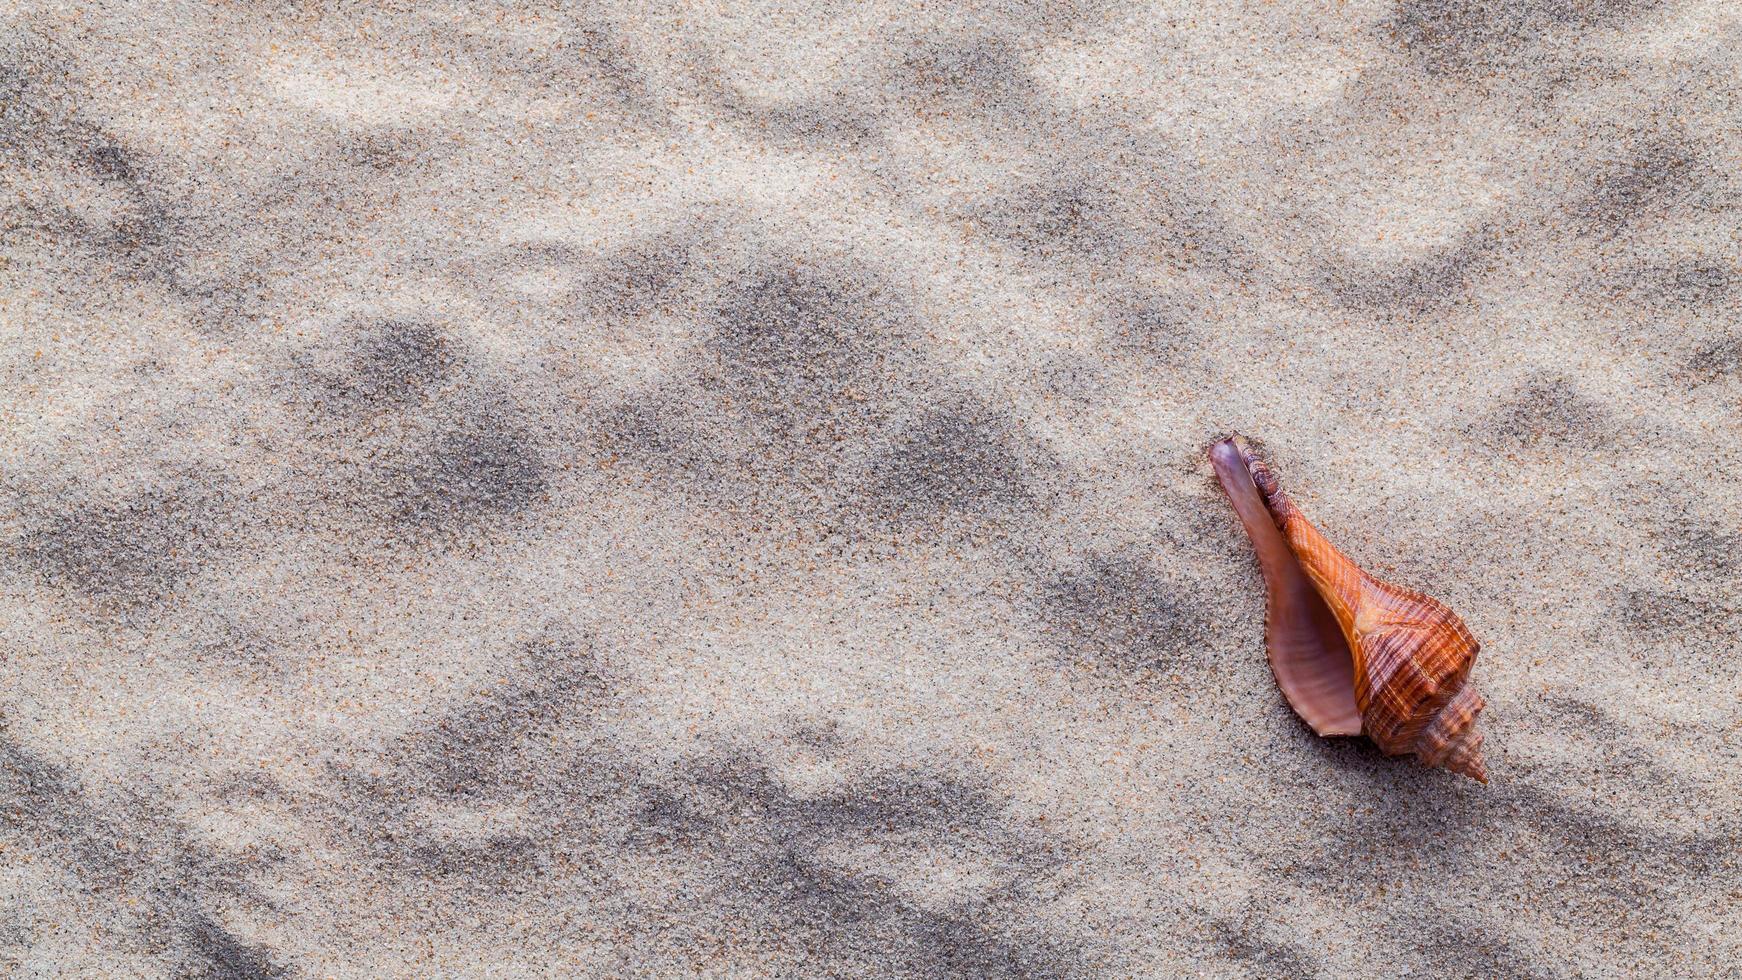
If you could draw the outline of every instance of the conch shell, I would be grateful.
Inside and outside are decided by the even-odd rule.
[[[1294,710],[1320,736],[1366,734],[1388,755],[1412,754],[1425,765],[1443,768],[1487,783],[1476,717],[1486,702],[1467,680],[1480,645],[1459,617],[1435,598],[1383,581],[1360,569],[1325,538],[1282,492],[1273,473],[1252,454],[1245,440],[1236,434],[1215,444],[1209,452],[1216,474],[1235,507],[1259,557],[1268,592],[1266,632],[1268,656],[1278,685]]]

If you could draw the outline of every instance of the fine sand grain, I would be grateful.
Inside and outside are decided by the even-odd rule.
[[[30,977],[962,976],[967,977],[1737,977],[1742,940],[1742,6],[1722,0],[1305,0],[1298,2],[135,4],[11,2],[0,7],[0,975]],[[1312,735],[1287,709],[1265,666],[1258,564],[1203,455],[1233,429],[1260,440],[1299,504],[1357,561],[1448,601],[1480,639],[1489,787]]]

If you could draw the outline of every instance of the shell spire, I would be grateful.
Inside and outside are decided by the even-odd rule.
[[[1363,733],[1389,755],[1412,754],[1425,765],[1444,768],[1486,783],[1481,736],[1474,724],[1486,702],[1468,681],[1480,645],[1459,617],[1441,602],[1418,591],[1388,583],[1360,569],[1303,516],[1266,465],[1254,457],[1244,439],[1236,434],[1213,445],[1211,462],[1258,551],[1267,584],[1267,648],[1276,678],[1291,706],[1321,735]]]

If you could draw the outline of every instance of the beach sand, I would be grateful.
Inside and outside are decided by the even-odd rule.
[[[1716,0],[700,5],[24,3],[0,18],[0,973],[26,977],[996,976],[1736,977],[1742,960],[1742,499],[1742,8]],[[1456,608],[1477,636],[1490,786],[1383,756],[1365,739],[1319,740],[1289,710],[1268,674],[1259,568],[1204,450],[1233,430],[1259,441],[1300,506],[1356,561]]]

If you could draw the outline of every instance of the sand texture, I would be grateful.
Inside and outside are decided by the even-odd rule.
[[[569,4],[37,3],[0,3],[0,975],[24,977],[1742,977],[1742,6],[1727,0]],[[1268,674],[1258,562],[1204,455],[1235,429],[1259,442],[1297,502],[1355,560],[1448,602],[1479,638],[1489,786],[1384,756],[1364,739],[1319,740],[1289,710]]]

